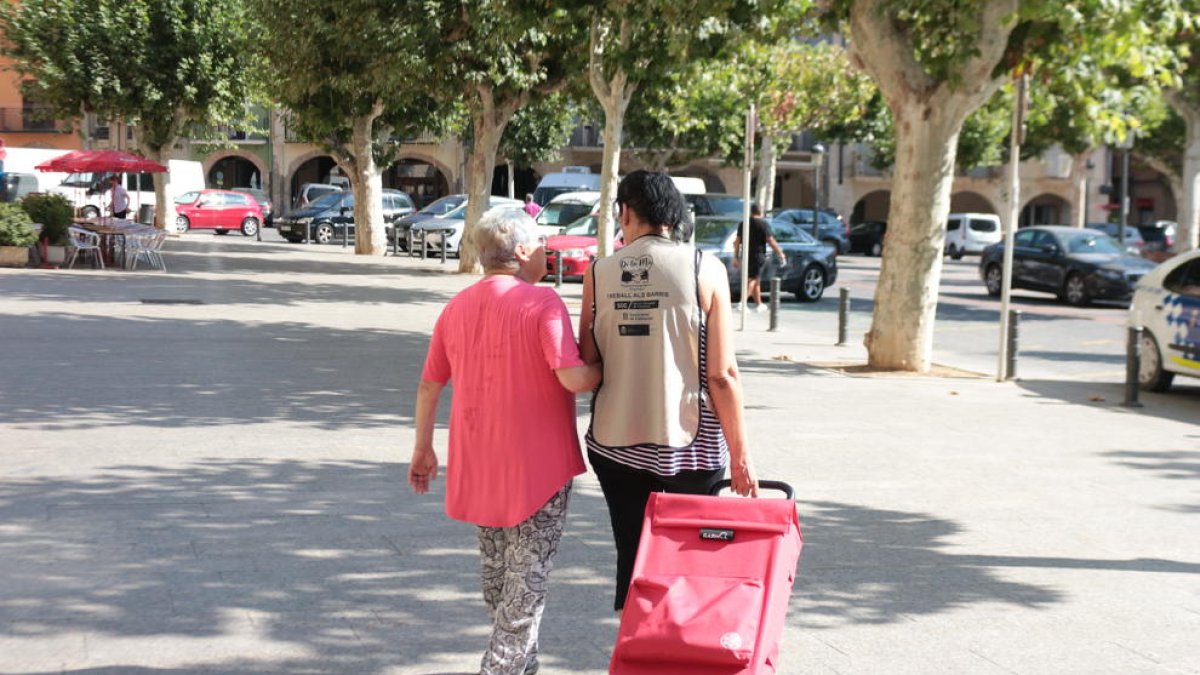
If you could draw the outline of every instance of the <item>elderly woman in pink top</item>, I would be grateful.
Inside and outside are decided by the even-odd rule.
[[[432,444],[439,393],[453,379],[446,481],[446,513],[452,518],[477,524],[481,552],[483,596],[492,620],[491,638],[480,669],[483,675],[522,675],[538,671],[537,642],[548,576],[564,525],[572,479],[585,471],[576,430],[574,393],[592,390],[600,380],[600,368],[586,365],[580,357],[566,307],[552,288],[535,286],[547,270],[544,242],[531,218],[519,210],[492,211],[481,220],[473,238],[486,276],[457,295],[444,309],[435,326],[417,396],[415,417],[416,437],[408,479],[415,492],[425,493],[438,472],[438,460]]]

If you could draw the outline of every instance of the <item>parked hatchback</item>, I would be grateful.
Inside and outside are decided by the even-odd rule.
[[[273,210],[271,201],[265,191],[256,188],[240,187],[234,187],[231,191],[247,194],[254,198],[259,205],[263,216],[263,226],[269,228],[273,227]]]
[[[795,294],[801,301],[814,302],[820,299],[828,286],[836,282],[837,274],[836,250],[829,244],[818,241],[797,225],[776,219],[771,224],[772,233],[786,256],[786,263],[779,268],[772,254],[762,275],[765,290],[769,288],[769,280],[775,276],[781,277],[781,290]],[[742,218],[716,217],[699,217],[695,223],[695,242],[697,247],[716,256],[726,266],[732,296],[736,299],[740,294],[740,270],[732,264],[734,239]]]
[[[1139,280],[1130,308],[1129,325],[1143,327],[1139,382],[1142,388],[1154,391],[1164,391],[1170,387],[1176,374],[1200,378],[1200,251],[1194,251],[1167,260]]]
[[[1068,304],[1085,305],[1095,299],[1112,300],[1127,300],[1132,296],[1135,285],[1154,265],[1148,261],[1128,253],[1115,241],[1103,233],[1095,230],[1061,226],[1035,226],[1021,229],[1014,235],[1012,287],[1053,293]],[[979,270],[990,296],[999,296],[1003,292],[1002,267],[1004,243],[988,246],[982,253]]]
[[[307,237],[318,243],[325,244],[344,236],[348,240],[352,240],[355,234],[354,212],[355,198],[353,192],[338,192],[327,194],[305,208],[293,211],[281,217],[277,224],[278,233],[292,243],[302,242]],[[381,198],[384,220],[386,224],[414,211],[413,202],[407,194],[398,190],[384,189]]]
[[[850,249],[850,242],[848,236],[848,227],[836,215],[824,210],[817,211],[817,226],[814,232],[814,210],[805,208],[791,208],[771,211],[768,218],[790,223],[798,226],[813,237],[834,247],[836,253],[847,253]]]
[[[192,229],[211,229],[222,236],[232,230],[237,230],[246,236],[253,236],[257,234],[263,218],[261,209],[254,198],[244,193],[222,190],[206,189],[197,191],[186,192],[175,199],[176,214],[176,228],[178,232],[186,232]]]

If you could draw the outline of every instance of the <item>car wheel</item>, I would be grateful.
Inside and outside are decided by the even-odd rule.
[[[249,237],[257,234],[259,227],[258,220],[252,217],[246,217],[241,224],[241,233],[245,236]]]
[[[1163,361],[1161,352],[1155,339],[1148,331],[1144,331],[1141,338],[1141,354],[1138,377],[1140,387],[1145,391],[1162,392],[1168,390],[1172,383],[1175,374],[1163,369]]]
[[[1002,294],[1003,278],[1003,272],[1001,266],[993,263],[986,268],[985,275],[985,283],[988,294],[993,297],[998,297]]]
[[[824,272],[819,267],[812,265],[805,269],[802,276],[800,291],[796,293],[797,298],[804,302],[815,302],[821,299],[826,285]]]
[[[1065,281],[1061,297],[1066,302],[1075,306],[1085,306],[1089,304],[1091,299],[1087,289],[1085,280],[1083,276],[1077,273],[1071,273]]]
[[[92,206],[86,206],[81,209],[80,214],[82,218],[89,219],[96,218],[100,215],[99,211],[96,207]]]
[[[872,246],[870,252],[871,256],[878,257],[882,256],[882,242],[875,242]]]
[[[185,216],[179,215],[176,219],[176,231],[180,233],[184,233],[190,230],[190,220]]]
[[[956,245],[951,245],[949,249],[949,257],[953,260],[961,260],[963,257],[963,252]]]
[[[332,226],[327,223],[322,223],[316,226],[313,237],[314,237],[315,241],[321,244],[328,244],[334,239],[334,232]]]

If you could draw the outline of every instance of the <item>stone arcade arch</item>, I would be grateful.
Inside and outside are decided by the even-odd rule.
[[[1024,227],[1036,225],[1069,225],[1073,224],[1071,203],[1065,197],[1052,193],[1041,193],[1028,200],[1023,207],[1018,222],[1018,227]]]
[[[976,192],[966,191],[951,194],[950,213],[982,213],[995,214],[999,215],[997,208],[986,198]]]
[[[868,221],[886,221],[888,217],[888,211],[890,207],[890,190],[876,190],[861,197],[855,204],[850,216],[850,224],[856,224]]]
[[[267,168],[262,159],[248,152],[235,150],[229,150],[213,154],[204,160],[204,167],[207,186],[214,188],[229,189],[236,187],[250,187],[267,190],[268,180]]]
[[[437,199],[450,193],[451,173],[448,168],[432,158],[407,154],[383,172],[383,187],[402,190],[411,196],[416,206],[420,208]]]

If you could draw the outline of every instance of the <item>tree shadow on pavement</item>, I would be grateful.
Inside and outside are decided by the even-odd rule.
[[[1023,607],[1039,607],[1062,601],[1061,595],[1052,589],[1005,580],[984,561],[940,551],[961,528],[953,522],[925,514],[872,508],[858,505],[829,502],[801,502],[801,521],[805,542],[789,621],[807,629],[833,628],[848,623],[880,624],[906,620],[906,616],[948,611],[976,603],[1006,603]]]
[[[488,624],[480,596],[474,527],[444,517],[440,481],[431,495],[412,495],[405,484],[407,465],[362,461],[317,462],[229,458],[201,460],[175,468],[138,465],[111,466],[83,479],[28,478],[0,481],[0,522],[5,523],[0,558],[5,583],[0,586],[0,646],[21,672],[88,673],[362,674],[473,672],[486,641]],[[907,616],[945,612],[977,603],[1003,603],[1036,608],[1061,600],[1053,590],[1003,579],[993,568],[1006,566],[1121,567],[1113,562],[958,555],[939,551],[960,528],[955,523],[923,514],[819,501],[800,505],[806,543],[788,622],[789,630],[814,630],[843,624],[905,622]],[[573,493],[568,525],[553,575],[540,644],[546,672],[604,673],[617,628],[611,606],[613,555],[606,506],[593,482],[581,479]]]
[[[475,527],[447,519],[442,512],[441,480],[430,495],[412,495],[405,482],[407,465],[360,461],[322,462],[208,459],[173,469],[142,465],[114,466],[81,480],[16,479],[0,482],[0,517],[6,535],[1,542],[0,650],[8,667],[70,673],[191,672],[301,674],[312,673],[349,674],[460,672],[476,669],[489,633],[480,591]],[[541,647],[548,672],[604,671],[616,627],[609,598],[612,557],[606,511],[599,495],[577,489],[551,587]],[[29,645],[48,645],[52,651],[26,651]]]
[[[1146,415],[1192,424],[1197,420],[1200,403],[1200,385],[1178,380],[1176,385],[1167,393],[1139,392],[1140,409],[1121,406],[1125,398],[1123,383],[1084,382],[1057,380],[1034,380],[1018,379],[1016,384],[1030,393],[1045,400],[1047,404],[1082,404],[1107,409],[1115,414]],[[1196,437],[1200,439],[1200,431]]]
[[[298,323],[252,323],[220,319],[122,318],[59,314],[4,316],[0,336],[0,365],[9,373],[0,392],[0,424],[54,430],[140,425],[156,427],[208,427],[285,420],[324,429],[365,428],[395,425],[409,418],[429,339],[427,333],[374,329],[341,329]],[[56,345],[56,352],[46,352],[46,343]]]
[[[1158,477],[1168,480],[1194,481],[1200,478],[1200,450],[1161,450],[1157,451],[1110,451],[1101,455],[1124,467],[1150,472]],[[1200,504],[1179,504],[1163,507],[1167,510],[1182,513],[1200,513]]]

